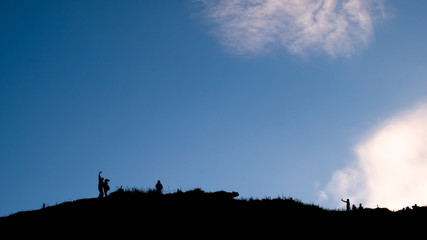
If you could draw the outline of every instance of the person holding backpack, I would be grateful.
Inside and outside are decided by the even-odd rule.
[[[106,197],[107,197],[107,193],[110,189],[109,184],[108,186],[108,182],[111,181],[109,179],[105,179],[104,181],[103,188],[105,196]]]

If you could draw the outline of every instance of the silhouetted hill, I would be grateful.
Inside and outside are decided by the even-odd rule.
[[[197,236],[199,232],[215,234],[234,234],[241,236],[249,236],[262,233],[277,234],[284,232],[299,232],[299,234],[316,234],[312,231],[327,231],[330,235],[342,230],[360,232],[359,230],[372,231],[385,224],[389,228],[418,224],[420,219],[424,222],[427,215],[427,207],[420,207],[394,212],[383,208],[358,210],[349,212],[338,210],[328,210],[312,204],[305,204],[300,201],[290,198],[260,199],[236,199],[239,193],[222,191],[214,192],[204,192],[200,188],[185,192],[179,191],[167,194],[159,194],[152,190],[142,191],[135,189],[125,190],[119,189],[105,198],[96,198],[82,199],[63,203],[37,210],[19,212],[6,217],[0,218],[0,226],[4,229],[22,228],[43,229],[54,229],[72,233],[76,230],[90,232],[95,235],[106,234],[110,232],[131,234],[133,230],[142,231],[148,231],[157,234],[173,236]]]

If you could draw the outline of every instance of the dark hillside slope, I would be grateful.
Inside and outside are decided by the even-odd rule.
[[[284,231],[311,234],[313,230],[332,229],[374,229],[384,223],[388,228],[401,227],[407,224],[413,227],[422,219],[426,219],[427,213],[427,208],[421,207],[404,211],[393,212],[386,209],[367,209],[349,212],[325,209],[288,198],[253,200],[236,199],[238,193],[221,191],[209,193],[198,189],[185,192],[179,192],[167,194],[158,194],[153,191],[124,190],[120,189],[106,198],[97,198],[83,199],[67,202],[37,210],[20,212],[0,219],[0,227],[21,227],[44,228],[48,227],[68,231],[75,229],[96,232],[124,231],[126,229],[157,231],[163,234],[190,233],[194,231],[213,232],[226,232],[249,236],[253,233],[265,232],[270,233],[278,233]]]

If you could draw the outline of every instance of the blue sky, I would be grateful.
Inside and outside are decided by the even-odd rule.
[[[159,178],[167,191],[186,190],[199,187],[207,191],[225,190],[239,192],[242,197],[288,196],[333,208],[339,206],[328,191],[333,173],[359,160],[354,148],[384,120],[425,101],[427,88],[426,47],[427,37],[425,3],[418,1],[337,1],[340,5],[328,11],[326,1],[314,6],[316,14],[323,11],[324,23],[319,15],[314,29],[298,23],[303,12],[289,13],[287,7],[292,3],[266,0],[257,8],[240,1],[147,1],[1,1],[0,6],[0,155],[0,216],[66,201],[97,196],[97,174],[101,169],[113,190],[118,186],[146,188],[153,187]],[[333,17],[351,21],[342,33],[335,29],[340,29]],[[359,4],[357,9],[345,12],[346,3]],[[263,19],[274,19],[283,24],[274,27]],[[278,11],[266,12],[271,6]],[[240,8],[227,8],[235,4]]]

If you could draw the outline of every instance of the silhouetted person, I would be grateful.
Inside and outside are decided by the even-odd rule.
[[[161,194],[162,192],[163,187],[160,181],[161,180],[158,180],[156,186],[155,184],[156,189],[156,193]]]
[[[357,211],[358,210],[355,204],[353,204],[352,207],[352,211]]]
[[[346,201],[342,199],[340,200],[345,203],[346,203],[346,210],[349,211],[350,211],[350,201],[348,198]]]
[[[103,190],[104,190],[105,197],[107,197],[107,193],[110,189],[109,184],[108,186],[108,182],[111,181],[109,179],[105,179],[103,186]]]
[[[104,180],[101,176],[102,171],[100,171],[98,177],[98,186],[99,194],[98,198],[102,198],[103,196],[103,190]]]
[[[361,203],[359,205],[359,210],[363,210],[364,209]]]

